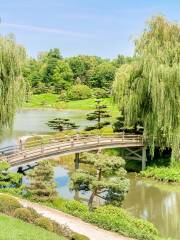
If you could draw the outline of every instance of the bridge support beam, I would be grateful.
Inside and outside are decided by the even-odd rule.
[[[146,163],[147,159],[146,154],[146,147],[143,147],[142,150],[142,169],[143,171],[146,167]]]
[[[75,170],[79,169],[80,159],[80,153],[75,153],[75,161],[74,159],[75,165]]]

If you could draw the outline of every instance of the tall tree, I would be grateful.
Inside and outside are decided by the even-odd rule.
[[[155,145],[162,147],[170,147],[175,155],[179,154],[180,140],[180,28],[179,24],[169,22],[163,16],[158,16],[153,18],[149,21],[147,26],[140,38],[136,40],[135,45],[136,46],[135,51],[136,60],[131,64],[126,64],[121,67],[117,73],[113,88],[115,99],[119,106],[124,111],[125,120],[128,125],[134,125],[137,119],[141,119],[144,127],[144,135],[148,142],[151,148],[151,153],[153,154]]]
[[[76,171],[72,176],[72,189],[78,190],[91,191],[91,195],[88,204],[91,211],[94,197],[97,196],[104,199],[108,203],[120,204],[124,197],[124,194],[128,191],[129,183],[128,179],[126,177],[126,172],[123,167],[125,161],[121,158],[116,156],[110,156],[106,154],[99,153],[97,154],[87,153],[85,156],[84,161],[92,165],[95,171],[89,172],[82,170]]]
[[[45,57],[47,58],[45,58],[47,62],[46,65],[47,63],[47,65],[44,77],[44,82],[48,84],[52,84],[51,83],[53,80],[54,69],[56,68],[57,64],[58,61],[63,59],[62,58],[62,57],[60,53],[59,49],[55,48],[53,49],[51,49]]]
[[[72,85],[73,81],[73,73],[68,63],[62,60],[59,60],[56,65],[53,72],[52,80],[52,84],[53,84],[55,88],[55,92],[60,92],[62,90],[66,90]]]
[[[69,64],[73,72],[74,78],[74,82],[81,81],[78,83],[82,83],[88,85],[90,88],[91,86],[90,78],[91,72],[91,71],[94,67],[103,62],[103,61],[100,57],[83,55],[78,55],[80,56],[71,57],[66,59],[66,60]]]
[[[116,69],[116,68],[111,62],[107,61],[104,62],[94,67],[90,73],[90,80],[89,80],[92,87],[103,88],[107,90],[111,91],[111,87],[114,80]]]
[[[26,57],[25,49],[22,46],[18,45],[12,36],[8,36],[6,37],[0,37],[0,130],[4,126],[8,126],[8,127],[12,125],[14,115],[18,107],[21,105],[25,90],[25,84],[23,76],[23,68]]]

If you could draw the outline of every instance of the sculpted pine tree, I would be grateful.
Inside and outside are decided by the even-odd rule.
[[[126,172],[123,167],[125,162],[121,157],[114,156],[110,156],[106,154],[98,153],[99,154],[86,153],[83,161],[92,165],[95,170],[91,172],[87,172],[83,170],[78,170],[73,174],[71,179],[72,189],[76,190],[91,191],[91,195],[89,199],[88,205],[90,210],[92,210],[94,197],[97,196],[104,199],[107,203],[111,203],[120,205],[124,197],[125,193],[127,193],[129,186],[129,181],[126,177]]]
[[[98,99],[96,101],[97,105],[96,103],[96,110],[94,112],[87,114],[87,120],[92,121],[96,121],[97,123],[93,126],[89,126],[85,128],[86,131],[90,131],[96,129],[100,130],[101,129],[105,126],[109,125],[111,123],[108,121],[102,121],[102,119],[110,118],[111,116],[106,109],[107,109],[107,106],[102,104],[101,105],[101,101],[102,100]]]
[[[47,125],[54,130],[61,131],[68,130],[77,129],[78,127],[79,126],[74,123],[72,121],[71,123],[69,119],[57,118],[54,119],[49,121],[48,121]]]
[[[4,161],[0,161],[0,189],[5,188],[17,188],[21,186],[22,180],[22,175],[18,173],[11,172],[9,171],[10,165],[8,162]]]
[[[48,161],[41,161],[37,167],[31,171],[28,175],[29,181],[30,179],[30,184],[27,188],[27,190],[30,195],[32,199],[40,201],[52,200],[56,197],[57,193],[56,190],[55,186],[56,187],[53,176],[54,175],[53,170],[53,168],[50,162]]]
[[[159,16],[150,20],[145,30],[139,39],[135,42],[136,48],[134,61],[130,64],[124,64],[117,72],[113,88],[113,95],[115,96],[115,100],[124,114],[126,124],[130,126],[135,124],[139,118],[142,120],[144,129],[144,135],[151,149],[151,154],[154,155],[154,147],[158,146],[162,149],[168,147],[172,149],[174,159],[178,156],[180,145],[180,47],[179,43],[180,35],[180,24],[168,22],[164,17]]]

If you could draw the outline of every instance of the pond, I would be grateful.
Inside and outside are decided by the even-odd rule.
[[[148,220],[153,223],[164,237],[170,237],[180,239],[180,189],[177,185],[159,184],[139,179],[133,174],[128,174],[131,182],[130,189],[123,203],[123,207],[135,216]],[[45,134],[53,132],[51,131],[46,124],[48,120],[57,117],[65,117],[69,118],[83,128],[89,124],[86,119],[86,114],[90,111],[64,110],[63,111],[57,110],[49,110],[23,110],[15,115],[16,116],[13,130],[11,134],[5,131],[0,143],[0,147],[14,144],[20,136],[36,134]],[[89,196],[89,193],[75,192],[69,190],[70,173],[74,170],[73,157],[69,156],[70,157],[65,157],[59,161],[59,165],[54,170],[55,176],[55,180],[57,184],[57,189],[60,196],[69,199],[77,199],[86,202]],[[96,203],[100,204],[100,199],[96,199]]]
[[[18,138],[22,136],[26,136],[36,134],[47,134],[53,132],[47,125],[46,123],[50,120],[57,117],[68,118],[73,122],[80,126],[81,129],[83,129],[88,125],[94,124],[93,123],[86,120],[86,116],[89,111],[83,110],[53,110],[49,109],[41,110],[43,109],[37,110],[31,109],[33,110],[23,110],[19,112],[16,114],[14,124],[13,131],[11,132],[7,130],[4,131],[3,134],[2,138],[0,142],[0,148],[15,144]]]
[[[134,174],[128,174],[128,178],[130,179],[130,188],[128,193],[126,196],[122,206],[133,215],[140,218],[145,219],[151,222],[156,226],[160,233],[164,237],[170,237],[180,239],[180,186],[174,185],[164,184],[151,181],[147,181],[140,179]],[[54,170],[55,175],[55,179],[57,186],[57,190],[60,196],[69,199],[74,199],[82,201],[87,203],[90,193],[76,192],[69,190],[70,176],[74,169],[73,158],[60,158],[62,159],[59,164]],[[96,198],[95,201],[97,205],[102,203],[100,199]],[[84,166],[81,163],[82,168],[88,165]]]

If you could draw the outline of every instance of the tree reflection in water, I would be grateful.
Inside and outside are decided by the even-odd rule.
[[[124,200],[123,207],[125,208],[135,216],[140,217],[149,221],[153,223],[158,229],[162,236],[166,237],[170,237],[179,238],[180,234],[180,187],[174,187],[172,191],[170,186],[166,184],[161,184],[151,183],[136,179],[135,177],[131,176],[131,181],[130,190],[126,197],[125,202]]]

